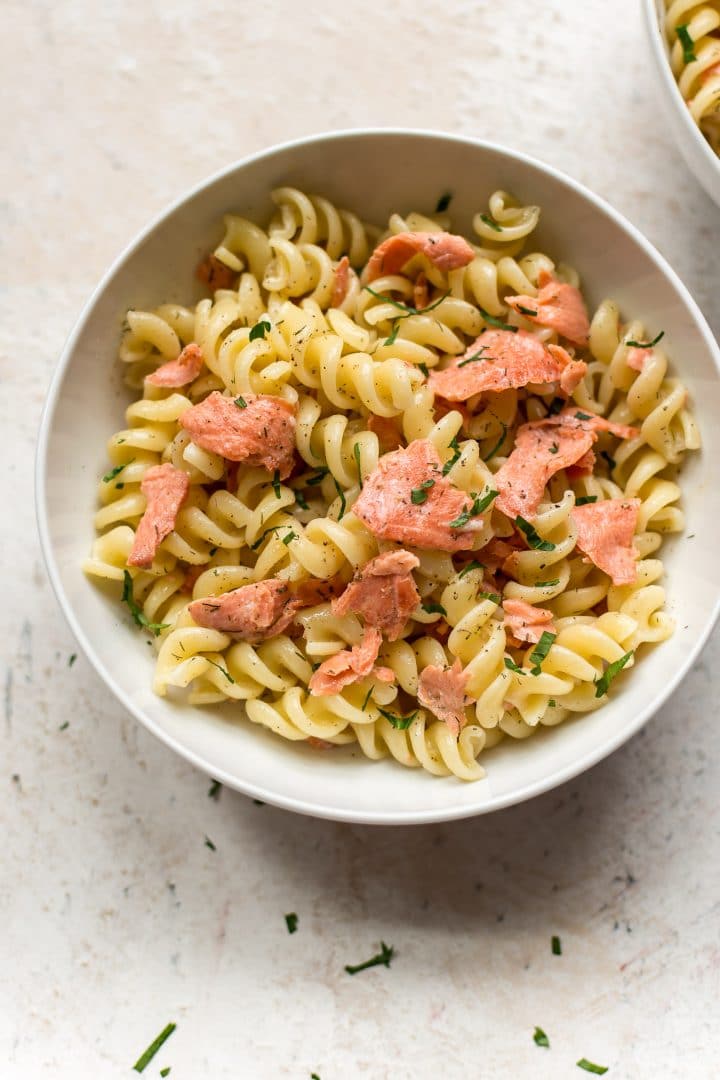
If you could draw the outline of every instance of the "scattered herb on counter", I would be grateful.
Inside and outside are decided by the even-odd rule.
[[[490,505],[499,494],[499,492],[495,490],[489,490],[483,497],[476,497],[475,503],[473,504],[472,515],[474,516],[481,513],[489,507]]]
[[[551,939],[551,950],[552,954],[558,956],[562,955],[562,949],[561,940],[559,936],[553,935]]]
[[[170,623],[156,623],[149,621],[140,607],[134,602],[133,589],[133,580],[129,572],[125,570],[123,576],[123,581],[122,602],[126,603],[135,622],[138,626],[146,628],[157,637],[163,630],[169,627]]]
[[[635,348],[646,349],[651,349],[663,338],[665,333],[664,331],[660,331],[656,337],[650,342],[638,342],[634,340],[629,340],[625,342],[626,346]]]
[[[532,525],[527,520],[520,516],[515,517],[515,523],[525,536],[529,546],[537,550],[546,551],[550,551],[555,550],[556,545],[549,541],[542,539]]]
[[[321,1078],[317,1074],[313,1072],[311,1075],[310,1080],[321,1080]]]
[[[443,213],[448,210],[453,197],[452,193],[446,191],[438,200],[435,210],[436,213]]]
[[[138,1059],[134,1065],[133,1070],[141,1074],[163,1045],[176,1029],[176,1024],[171,1022],[167,1024],[163,1030]]]
[[[378,711],[384,718],[388,720],[393,727],[398,730],[406,730],[417,715],[419,710],[415,710],[414,712],[405,716],[401,716],[385,710],[377,706]]]
[[[229,672],[228,670],[218,663],[212,660],[208,657],[204,656],[205,660],[220,671],[231,684],[235,684],[235,680]]]
[[[168,1067],[161,1068],[159,1073],[160,1077],[164,1078],[168,1076],[169,1075],[171,1071],[171,1067],[168,1066]]]
[[[695,43],[689,32],[688,24],[681,24],[676,27],[677,36],[682,46],[683,52],[683,59],[685,64],[691,63],[697,60],[694,48]]]
[[[264,339],[266,333],[272,329],[271,324],[268,320],[262,319],[250,329],[249,341],[253,341],[259,339]]]
[[[497,232],[502,232],[503,230],[501,226],[489,216],[483,213],[479,215],[481,221],[483,221],[486,225],[492,229]]]
[[[211,851],[216,852],[216,846],[213,842],[209,837],[205,836],[205,840],[204,842],[206,847],[208,847]]]
[[[576,497],[575,504],[577,507],[584,505],[593,503],[597,501],[598,497],[597,495],[593,495],[589,496],[580,496]]]
[[[242,396],[238,396],[234,401],[234,403],[238,408],[243,409],[247,408],[247,403]]]
[[[383,965],[389,968],[394,954],[394,947],[389,947],[381,940],[381,952],[364,962],[357,965],[345,965],[344,969],[349,975],[354,975],[362,971],[375,966]]]
[[[530,662],[534,665],[531,669],[531,674],[537,676],[541,674],[541,665],[543,661],[547,656],[552,645],[555,640],[557,635],[548,631],[543,631],[539,640],[534,649],[530,655]]]
[[[547,1048],[550,1048],[549,1038],[542,1028],[536,1026],[534,1030],[533,1039],[536,1045]]]
[[[65,721],[60,725],[58,731],[62,731],[66,730],[69,726],[69,721]]]
[[[289,934],[292,934],[296,932],[298,928],[298,916],[295,912],[284,915],[287,928]]]
[[[69,656],[67,667],[70,668],[73,666],[77,659],[77,655],[78,654],[74,653]]]
[[[419,487],[411,490],[411,500],[412,504],[417,505],[423,504],[427,500],[429,489],[435,484],[435,480],[433,478],[429,478],[421,483]]]
[[[595,693],[596,698],[604,696],[608,691],[610,685],[615,678],[634,655],[632,649],[615,661],[609,664],[603,675],[599,679],[595,681],[596,692]]]
[[[484,309],[481,306],[479,309],[482,316],[486,323],[493,327],[515,333],[517,332],[519,328],[506,323],[500,319],[491,315]]]
[[[219,798],[222,788],[221,783],[215,779],[213,779],[207,793],[208,797],[217,801]]]
[[[576,1062],[576,1066],[588,1072],[598,1075],[603,1075],[608,1071],[608,1067],[602,1066],[591,1062],[584,1057]]]
[[[423,611],[424,611],[428,614],[439,614],[447,618],[447,611],[442,605],[434,603],[424,604],[421,605]]]
[[[363,481],[361,465],[361,457],[360,444],[356,442],[353,448],[353,453],[357,468],[358,482],[361,489],[363,486]]]
[[[263,801],[256,799],[252,800],[255,805],[262,806],[266,805]]]

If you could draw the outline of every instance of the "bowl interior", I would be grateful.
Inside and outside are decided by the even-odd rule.
[[[720,392],[714,343],[690,296],[644,240],[604,205],[547,168],[501,149],[429,133],[380,131],[320,137],[285,146],[234,166],[173,207],[120,258],[94,295],[66,347],[51,389],[39,445],[38,494],[41,534],[55,588],[78,639],[111,689],[148,727],[179,752],[222,781],[259,798],[300,811],[350,820],[386,822],[419,821],[465,816],[515,802],[553,786],[594,763],[636,731],[682,676],[712,625],[720,592],[720,572],[712,526],[720,517],[720,496],[709,466],[720,454]],[[486,207],[488,194],[499,187],[543,208],[533,246],[579,269],[591,307],[607,295],[616,298],[624,315],[641,317],[653,335],[663,328],[676,373],[687,383],[703,432],[704,450],[689,457],[682,478],[687,532],[664,545],[669,609],[678,621],[677,633],[666,643],[646,652],[605,708],[520,743],[508,739],[485,757],[487,779],[473,784],[433,778],[421,770],[406,770],[392,761],[368,762],[358,751],[322,754],[288,743],[238,717],[233,706],[200,709],[172,705],[151,693],[152,657],[144,638],[127,619],[124,607],[86,579],[79,567],[92,541],[97,480],[105,468],[104,446],[110,434],[123,424],[123,410],[131,398],[121,384],[115,360],[121,324],[128,307],[148,308],[167,300],[188,303],[198,296],[193,276],[198,259],[220,239],[222,214],[232,209],[263,224],[271,214],[270,189],[288,183],[323,195],[382,225],[392,210],[433,209],[441,193],[452,191],[453,229],[469,232],[473,212]]]

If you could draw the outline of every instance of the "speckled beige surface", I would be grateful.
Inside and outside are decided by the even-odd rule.
[[[605,196],[649,236],[682,275],[716,331],[720,330],[716,252],[719,214],[681,164],[659,117],[636,6],[623,0],[394,3],[152,4],[5,2],[3,65],[0,340],[4,494],[2,633],[5,701],[2,727],[0,1069],[3,1078],[121,1077],[169,1019],[179,1026],[144,1075],[172,1065],[171,1080],[238,1078],[507,1078],[551,1080],[584,1076],[573,1063],[582,1056],[609,1066],[612,1079],[711,1077],[716,1070],[720,953],[718,636],[673,700],[638,738],[584,777],[531,803],[487,818],[416,830],[349,827],[298,818],[223,791],[218,802],[207,797],[208,781],[138,727],[111,698],[82,657],[67,667],[75,648],[42,569],[32,510],[32,456],[42,398],[55,358],[83,302],[110,260],[164,203],[234,158],[289,137],[335,127],[370,125],[428,126],[491,138],[547,159]],[[381,938],[397,949],[393,965],[349,977],[342,966],[373,954]],[[550,1050],[533,1045],[534,1024],[546,1029]],[[283,915],[298,913],[299,932],[289,937]],[[550,935],[562,936],[563,956],[551,956]]]

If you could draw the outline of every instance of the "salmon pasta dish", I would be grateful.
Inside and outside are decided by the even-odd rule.
[[[321,752],[352,743],[366,756],[465,780],[482,778],[481,751],[602,707],[647,646],[670,637],[674,622],[664,610],[662,539],[684,527],[677,474],[686,451],[700,447],[686,388],[669,372],[662,326],[647,327],[607,298],[589,310],[576,270],[532,248],[540,210],[497,190],[463,236],[453,231],[449,194],[430,212],[393,213],[383,231],[323,198],[285,186],[271,192],[274,208],[268,227],[228,214],[220,243],[196,268],[205,296],[190,308],[171,303],[127,313],[118,357],[134,399],[108,445],[109,464],[98,485],[97,537],[83,569],[107,588],[155,646],[154,691],[188,705],[224,705],[228,719],[254,723]]]
[[[716,154],[720,155],[720,0],[664,0],[665,13],[664,30],[670,53],[670,60],[672,71],[690,115],[705,137]]]

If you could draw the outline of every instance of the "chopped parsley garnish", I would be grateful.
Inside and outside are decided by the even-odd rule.
[[[484,308],[480,307],[479,310],[485,322],[494,327],[500,329],[515,333],[518,331],[518,327],[510,325],[495,317],[489,314]]]
[[[518,304],[517,309],[518,312],[530,317],[537,317],[538,313],[538,310],[533,310]]]
[[[398,319],[394,321],[392,329],[390,335],[385,339],[384,344],[386,346],[390,346],[394,344],[397,338],[399,332],[400,326],[400,320]]]
[[[550,551],[555,550],[556,545],[549,541],[542,539],[532,525],[522,517],[518,516],[515,520],[517,527],[523,532],[530,547],[543,551]]]
[[[492,218],[485,214],[480,214],[479,216],[481,221],[483,221],[486,225],[492,229],[497,232],[502,232],[503,230],[501,226],[496,222]]]
[[[505,423],[501,422],[502,431],[499,439],[492,449],[483,459],[486,462],[490,461],[502,447],[506,437],[508,428]]]
[[[597,501],[598,495],[592,495],[590,496],[582,496],[576,497],[575,504],[576,506],[580,506],[593,503]]]
[[[284,915],[287,928],[289,934],[292,934],[296,932],[298,927],[298,916],[295,912]]]
[[[459,573],[458,577],[460,579],[470,572],[477,569],[485,569],[485,565],[479,562],[480,561],[473,560],[464,567]]]
[[[548,707],[552,707],[553,708],[557,707],[557,703],[555,699],[553,698],[552,698],[548,700]]]
[[[381,952],[377,954],[368,960],[356,965],[345,965],[344,969],[349,975],[354,975],[362,971],[375,966],[383,965],[389,968],[395,949],[391,946],[389,947],[381,940]]]
[[[291,529],[282,539],[282,543],[287,547],[292,541],[298,538],[297,534]]]
[[[340,521],[344,515],[346,510],[346,500],[343,491],[336,478],[333,477],[334,484],[341,503],[340,510],[338,517],[338,521]]]
[[[559,449],[559,447],[557,443],[553,443],[549,449],[550,453],[554,455],[558,453]]]
[[[281,499],[281,492],[279,470],[275,470],[273,474],[272,485],[277,499]]]
[[[552,954],[557,956],[562,955],[561,939],[558,935],[553,935],[551,939],[551,948]]]
[[[549,1039],[547,1035],[542,1028],[536,1026],[534,1030],[533,1039],[536,1045],[547,1048],[550,1046]]]
[[[502,598],[499,594],[495,593],[485,592],[481,592],[477,595],[482,599],[488,600],[492,602],[497,605],[501,603]]]
[[[133,1070],[141,1074],[163,1045],[176,1029],[176,1023],[169,1023],[138,1059],[134,1065]]]
[[[603,675],[599,679],[595,681],[596,692],[595,693],[596,698],[606,695],[611,683],[634,655],[632,649],[615,661],[609,664]]]
[[[357,468],[358,482],[361,489],[363,485],[363,482],[361,466],[361,461],[360,444],[356,442],[353,448],[353,453]]]
[[[60,725],[58,731],[62,731],[66,730],[69,726],[69,721],[65,721]]]
[[[235,684],[234,678],[230,675],[229,671],[216,662],[205,656],[204,659],[219,670],[231,684]]]
[[[470,520],[472,507],[468,507],[466,506],[454,520],[448,523],[448,527],[452,529],[459,529],[464,527]]]
[[[523,668],[519,666],[509,657],[504,657],[504,664],[507,669],[520,674],[524,674]]]
[[[214,799],[216,802],[219,798],[222,787],[221,783],[215,779],[213,779],[207,793],[208,797]]]
[[[591,1062],[587,1059],[583,1057],[577,1061],[576,1066],[588,1072],[598,1075],[603,1075],[608,1071],[608,1067],[602,1066]]]
[[[269,527],[265,529],[258,539],[250,546],[251,550],[257,550],[267,535],[271,533],[276,532],[280,529],[290,529],[291,534],[290,539],[286,542],[289,544],[293,538],[297,538],[293,532],[291,526],[286,524]]]
[[[433,478],[429,478],[421,483],[419,487],[411,490],[411,500],[412,504],[417,505],[423,504],[427,500],[429,489],[435,484],[435,480]]]
[[[378,706],[378,711],[384,718],[388,720],[395,729],[402,730],[406,730],[417,715],[419,710],[416,710],[412,713],[405,716],[401,716],[385,710]]]
[[[250,329],[249,340],[252,341],[259,339],[264,339],[267,332],[271,330],[271,323],[264,319],[262,319]]]
[[[218,550],[218,546],[214,546],[210,548],[208,553],[210,557],[212,557],[216,554]]]
[[[119,482],[115,484],[115,488],[119,490],[125,489],[124,488],[125,484],[123,483],[125,482]]]
[[[564,407],[566,403],[565,399],[558,397],[553,398],[548,407],[548,416],[556,415]]]
[[[447,615],[447,611],[442,605],[433,603],[425,604],[424,602],[421,606],[423,611],[424,611],[428,614],[439,614],[445,618]]]
[[[575,417],[582,421],[586,421],[593,419],[592,415],[579,411],[575,413]]]
[[[429,370],[427,366],[424,362],[420,362],[417,366],[422,373],[427,379],[429,376]]]
[[[311,1073],[311,1075],[310,1080],[321,1080],[321,1078],[315,1073]]]
[[[652,349],[664,336],[665,331],[661,331],[651,342],[644,343],[631,340],[626,341],[625,344],[630,347],[644,349]]]
[[[446,476],[455,464],[460,459],[461,451],[455,435],[448,445],[448,448],[453,450],[454,452],[453,456],[443,465],[442,471],[442,475]]]
[[[373,689],[372,685],[368,690],[365,698],[361,707],[361,711],[365,711],[372,694]]]
[[[682,46],[684,63],[688,64],[697,60],[697,57],[694,51],[694,41],[689,32],[688,24],[681,24],[676,27],[677,36]]]
[[[435,211],[437,213],[444,213],[448,209],[453,197],[452,193],[446,191],[438,200]]]
[[[535,676],[540,675],[542,662],[547,656],[550,648],[555,640],[557,635],[548,631],[543,631],[539,640],[531,654],[529,659],[533,666],[530,673]]]
[[[121,465],[115,467],[101,478],[104,483],[109,483],[117,476],[131,463],[135,460],[134,458],[129,461]]]
[[[535,583],[535,588],[546,588],[553,587],[559,584],[560,579],[551,579],[553,580],[539,581]]]
[[[492,360],[492,357],[487,357],[483,355],[487,350],[488,346],[484,345],[475,353],[459,362],[457,365],[458,369],[463,367],[470,363],[482,360]]]
[[[243,409],[247,408],[247,403],[242,396],[238,396],[234,401],[234,403],[238,408]]]
[[[77,655],[78,654],[75,653],[71,654],[68,660],[68,668],[71,668],[73,666],[77,659]]]
[[[464,509],[454,521],[449,523],[449,528],[460,528],[466,525],[471,517],[475,517],[482,513],[493,501],[498,496],[499,492],[494,490],[489,490],[482,498],[478,495],[471,493],[473,500],[472,504]]]
[[[205,840],[204,842],[206,847],[207,847],[214,852],[217,851],[216,846],[213,842],[209,837],[205,836]]]
[[[171,1066],[160,1069],[159,1073],[160,1077],[165,1078],[169,1075],[171,1071]]]
[[[127,604],[134,621],[138,626],[146,628],[157,637],[162,631],[171,625],[168,623],[156,623],[149,621],[142,610],[136,603],[133,596],[133,581],[129,572],[125,570],[123,576],[124,583],[121,600]]]
[[[295,491],[295,498],[298,505],[301,509],[305,510],[309,510],[309,505],[306,500],[304,496],[301,491]]]
[[[396,301],[391,297],[377,292],[367,285],[363,288],[377,299],[384,301],[403,311],[405,314],[398,317],[398,319],[406,318],[412,315],[424,314],[438,307],[450,294],[449,290],[431,304],[424,308],[420,309],[400,301]]]
[[[326,467],[321,467],[313,476],[308,479],[307,484],[309,486],[314,486],[320,484],[330,470]]]
[[[600,455],[607,463],[611,471],[615,469],[617,464],[614,458],[605,450],[601,450]]]

